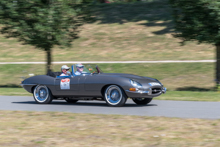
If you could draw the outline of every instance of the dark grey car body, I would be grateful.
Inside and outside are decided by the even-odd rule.
[[[72,72],[71,76],[67,77],[54,77],[46,75],[40,75],[31,77],[24,80],[21,84],[25,90],[33,94],[34,88],[38,85],[43,85],[47,86],[54,98],[62,98],[69,97],[72,99],[94,99],[99,98],[103,101],[104,93],[105,89],[110,85],[116,85],[121,88],[128,98],[151,98],[156,97],[166,92],[166,88],[164,88],[162,84],[156,79],[129,74],[115,73],[103,73],[99,71],[95,73],[83,74],[78,76],[74,75],[74,68],[72,68]],[[70,79],[70,89],[61,89],[61,80],[66,78]],[[130,88],[136,88],[132,85],[130,80],[134,80],[142,85],[137,91],[131,91]]]

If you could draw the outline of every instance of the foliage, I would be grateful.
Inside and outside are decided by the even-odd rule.
[[[220,30],[219,26],[220,22],[220,4],[219,0],[198,0],[194,1],[184,0],[170,0],[173,9],[173,13],[175,24],[176,33],[175,36],[180,38],[184,41],[195,40],[199,42],[200,43],[204,42],[205,43],[220,44]]]
[[[219,92],[220,82],[220,26],[219,28],[220,20],[220,4],[219,0],[198,0],[194,1],[184,0],[170,0],[170,2],[173,8],[173,13],[175,25],[176,33],[174,36],[182,39],[184,44],[185,41],[194,40],[198,41],[198,43],[207,43],[214,44],[216,47],[216,88]]]
[[[4,24],[1,29],[1,33],[6,34],[6,37],[15,37],[25,44],[29,44],[34,46],[47,52],[48,64],[52,63],[50,55],[51,54],[51,50],[55,45],[62,46],[70,46],[72,41],[78,37],[77,35],[79,31],[78,29],[84,22],[88,20],[89,16],[84,1],[75,0],[69,1],[71,0],[16,0],[18,1],[10,0],[0,0],[0,24]]]

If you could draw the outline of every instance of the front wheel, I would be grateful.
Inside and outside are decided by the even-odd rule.
[[[151,102],[152,100],[152,98],[133,98],[132,100],[138,105],[145,105]]]
[[[33,96],[36,102],[42,104],[47,104],[51,103],[51,102],[53,99],[53,97],[50,91],[46,86],[42,85],[39,85],[35,87],[33,94]]]
[[[125,103],[127,99],[127,97],[124,92],[121,88],[115,85],[111,85],[106,88],[104,97],[106,102],[109,106],[118,107],[123,106]]]

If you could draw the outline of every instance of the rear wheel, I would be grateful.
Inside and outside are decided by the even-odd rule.
[[[152,100],[152,98],[133,98],[132,100],[138,105],[145,105],[151,102]]]
[[[121,88],[115,85],[111,85],[106,88],[104,97],[106,102],[109,106],[118,107],[123,106],[125,103],[127,99],[127,97],[124,92]]]
[[[74,100],[69,98],[65,98],[66,102],[69,103],[75,103],[79,100]]]
[[[51,103],[51,102],[53,99],[53,97],[50,91],[46,86],[42,85],[37,85],[34,90],[33,95],[34,98],[37,103],[43,104],[47,104]]]

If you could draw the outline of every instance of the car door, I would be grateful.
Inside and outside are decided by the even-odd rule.
[[[73,76],[69,77],[63,76],[64,77],[59,77],[55,79],[55,83],[56,93],[59,95],[68,96],[66,95],[71,96],[78,95],[79,87],[79,82],[80,76]]]
[[[88,96],[90,95],[95,96],[101,96],[102,94],[101,95],[101,90],[104,85],[104,84],[103,80],[101,80],[98,74],[89,74],[91,75],[86,76],[83,82],[84,86],[83,85],[84,89],[84,93]]]

